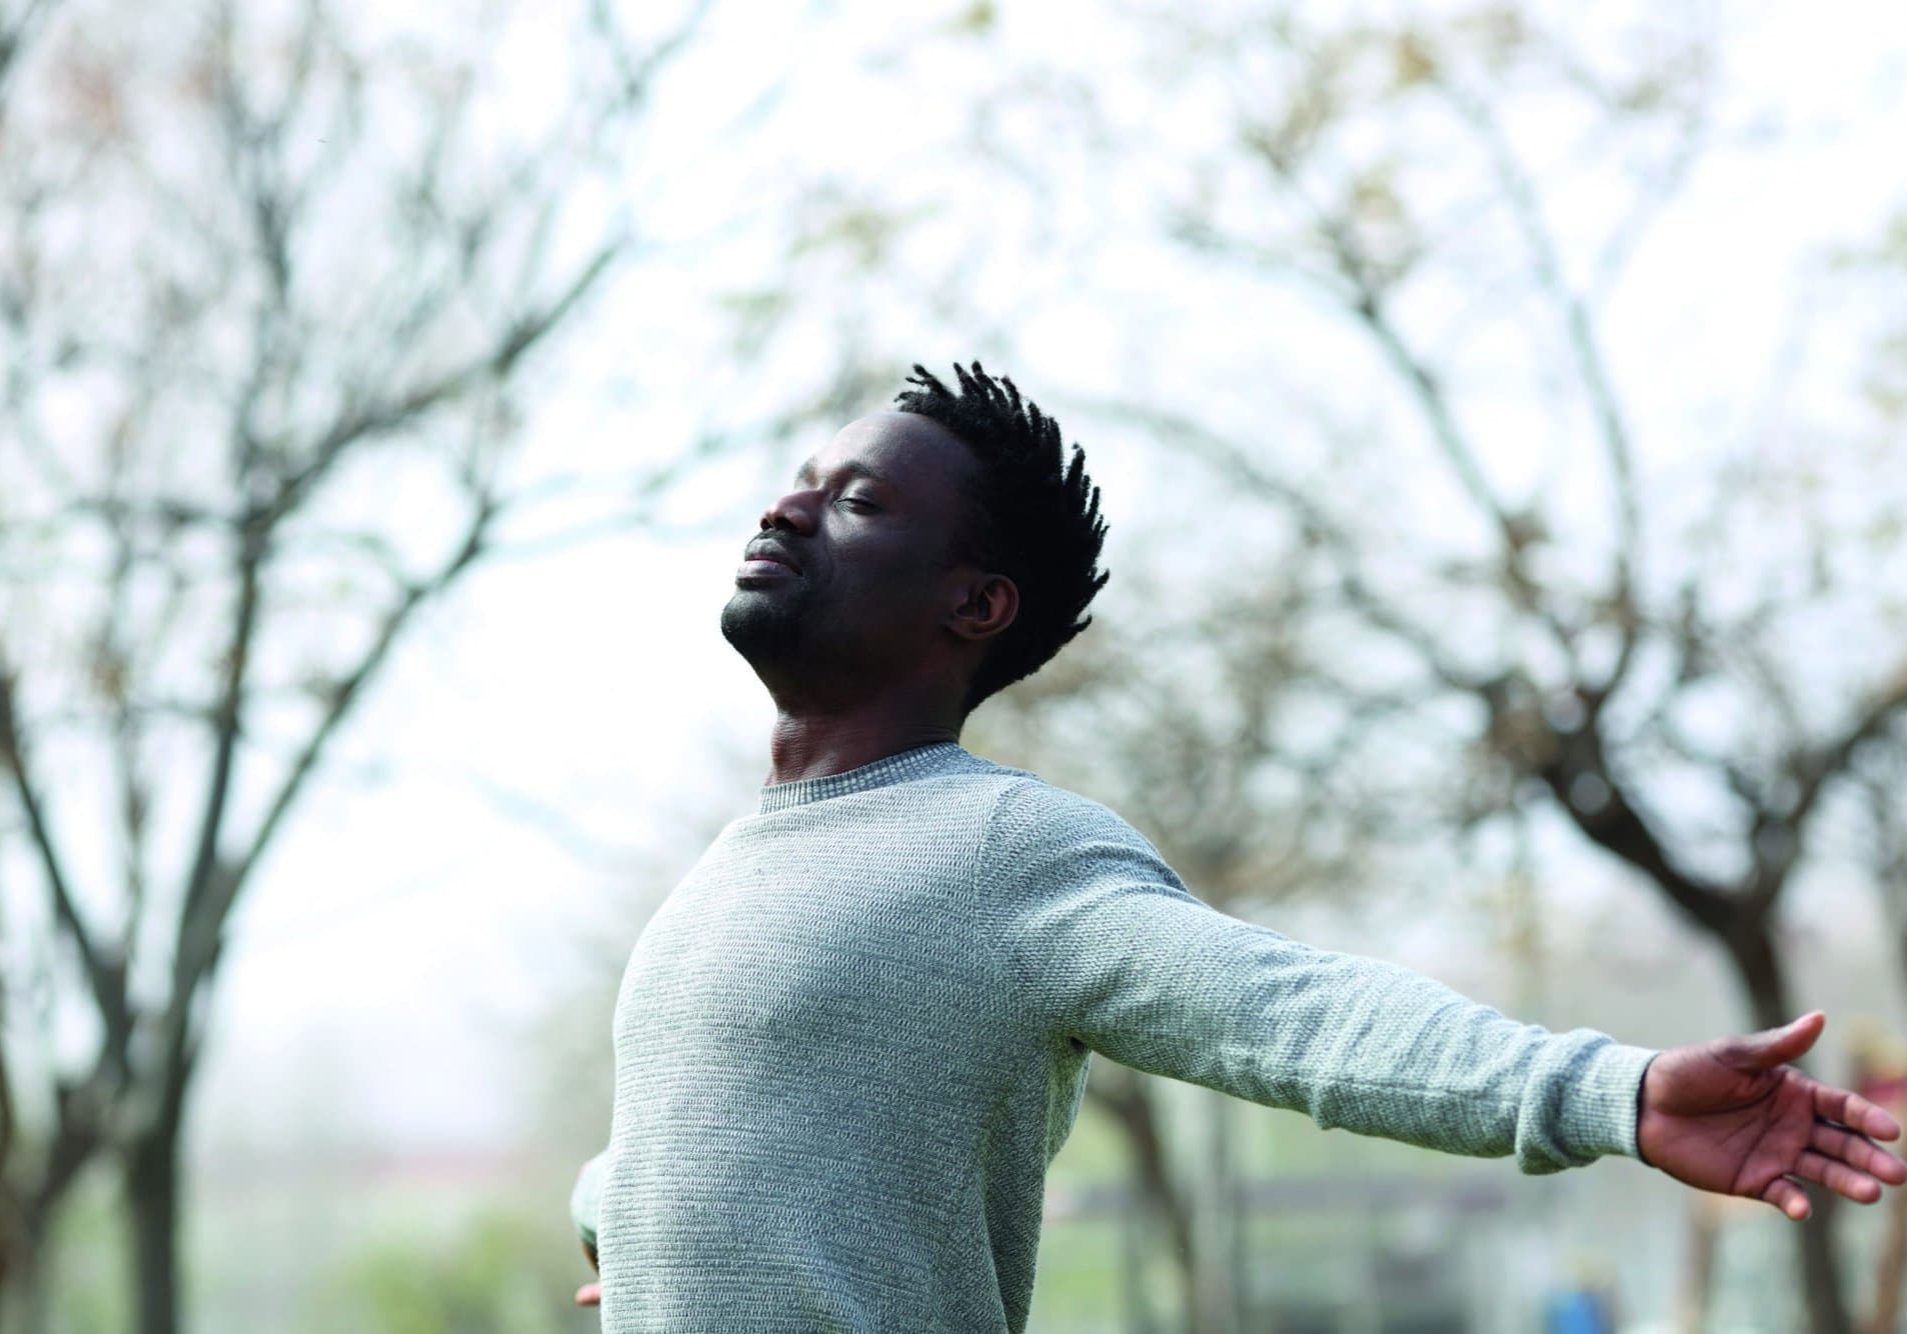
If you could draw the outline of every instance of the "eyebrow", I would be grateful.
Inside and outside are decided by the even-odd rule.
[[[891,484],[890,479],[878,471],[853,459],[838,465],[837,471],[850,476],[862,478],[878,483]],[[811,459],[804,462],[796,471],[794,480],[799,482],[805,477],[812,476],[816,471],[814,461]]]

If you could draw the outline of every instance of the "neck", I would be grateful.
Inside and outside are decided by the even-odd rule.
[[[853,769],[907,749],[938,742],[958,741],[962,719],[944,704],[929,705],[917,697],[896,695],[860,700],[837,709],[781,707],[771,733],[771,768],[767,780],[771,784],[826,776]]]

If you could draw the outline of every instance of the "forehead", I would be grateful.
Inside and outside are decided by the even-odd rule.
[[[978,465],[970,450],[958,437],[935,421],[913,413],[883,412],[853,420],[796,470],[797,482],[817,482],[836,473],[870,476],[904,491],[942,491],[965,483]]]

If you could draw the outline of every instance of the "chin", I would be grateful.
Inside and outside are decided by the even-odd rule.
[[[722,608],[720,620],[722,635],[750,663],[788,658],[800,645],[802,621],[796,599],[765,596],[766,590],[739,588]]]

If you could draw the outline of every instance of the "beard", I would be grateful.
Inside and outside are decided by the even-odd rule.
[[[792,587],[739,588],[723,607],[720,620],[723,636],[755,668],[790,665],[801,657],[805,643],[807,588],[804,581]]]

